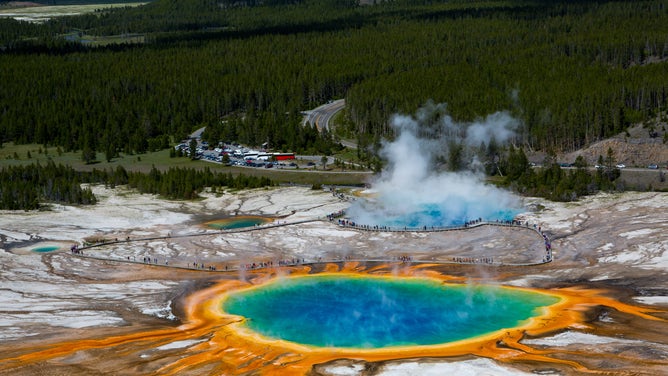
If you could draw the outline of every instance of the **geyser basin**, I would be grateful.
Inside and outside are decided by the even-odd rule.
[[[226,230],[243,228],[252,227],[272,222],[274,220],[266,217],[256,216],[239,216],[206,222],[205,226],[216,229],[224,229]]]
[[[541,308],[557,303],[561,299],[551,295],[488,285],[444,284],[437,280],[422,278],[398,278],[326,275],[282,279],[254,288],[233,293],[223,302],[223,311],[245,317],[247,327],[263,336],[319,347],[374,348],[441,344],[470,338],[521,325],[530,318],[541,314]]]

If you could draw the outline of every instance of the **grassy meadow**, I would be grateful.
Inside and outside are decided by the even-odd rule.
[[[25,21],[39,23],[55,17],[79,15],[111,8],[126,7],[133,7],[146,4],[146,2],[135,2],[131,3],[111,3],[89,4],[51,5],[28,7],[20,7],[20,8],[4,6],[0,8],[0,17],[9,17]]]

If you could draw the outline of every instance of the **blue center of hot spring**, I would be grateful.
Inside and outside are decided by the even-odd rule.
[[[262,217],[243,217],[239,218],[232,218],[224,219],[217,221],[208,222],[207,226],[212,228],[228,230],[252,227],[266,223],[268,220]]]
[[[558,297],[488,285],[446,285],[431,279],[397,279],[373,277],[348,277],[326,275],[288,278],[252,289],[233,293],[225,300],[222,307],[225,312],[246,317],[245,325],[256,332],[267,337],[321,347],[374,348],[397,346],[428,345],[440,344],[469,338],[520,325],[526,320],[541,313],[540,308],[557,303]]]
[[[32,249],[33,252],[44,253],[50,252],[53,251],[57,250],[60,248],[57,246],[47,246],[43,247],[40,247]]]

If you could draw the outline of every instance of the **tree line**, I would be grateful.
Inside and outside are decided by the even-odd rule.
[[[164,172],[153,167],[149,173],[127,172],[127,186],[136,189],[141,193],[157,194],[170,199],[192,199],[197,198],[199,193],[206,187],[210,187],[213,192],[219,191],[224,187],[231,189],[250,189],[270,186],[274,183],[267,177],[250,176],[241,174],[235,176],[229,173],[212,172],[208,167],[202,170],[187,168],[171,168]],[[123,171],[114,174],[123,176]],[[120,184],[124,184],[122,178]]]
[[[154,167],[147,173],[127,171],[120,165],[116,169],[94,170],[89,172],[77,171],[71,167],[49,161],[45,166],[38,163],[24,166],[7,166],[0,168],[0,209],[13,210],[35,210],[43,208],[50,203],[85,205],[95,204],[97,199],[87,184],[103,184],[110,187],[126,185],[143,193],[156,194],[169,199],[194,199],[206,187],[210,187],[215,192],[225,187],[229,189],[243,189],[264,187],[274,185],[270,178],[241,175],[234,176],[230,173],[213,172],[208,168],[201,170],[186,168],[172,168],[163,172]]]
[[[9,166],[0,168],[0,209],[17,210],[33,210],[40,209],[45,201],[53,203],[66,203],[87,205],[97,203],[96,198],[88,187],[81,188],[86,179],[83,173],[76,171],[70,167],[59,165],[50,162],[45,166],[35,164],[24,166]]]

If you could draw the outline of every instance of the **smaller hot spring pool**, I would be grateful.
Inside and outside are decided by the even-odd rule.
[[[31,249],[33,252],[44,253],[51,252],[59,249],[61,247],[57,246],[42,246],[44,247],[39,247]]]
[[[238,216],[234,217],[226,218],[207,222],[205,224],[208,228],[227,230],[244,228],[257,226],[273,222],[272,218],[263,217],[259,216]]]
[[[223,302],[221,309],[228,313],[245,317],[245,326],[263,336],[319,347],[372,348],[441,344],[467,339],[508,328],[520,326],[533,317],[541,315],[544,307],[557,303],[560,298],[548,294],[489,285],[448,285],[435,280],[418,278],[352,277],[323,275],[287,278],[246,290],[231,293]]]

